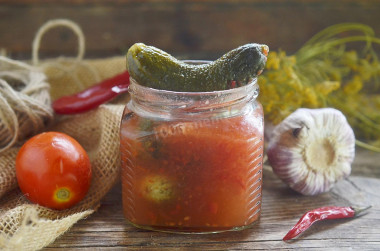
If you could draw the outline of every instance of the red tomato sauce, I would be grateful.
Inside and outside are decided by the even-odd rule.
[[[168,230],[188,232],[207,232],[228,230],[246,227],[258,219],[260,214],[262,174],[263,136],[262,107],[258,106],[253,114],[220,119],[183,122],[145,121],[134,113],[124,114],[121,128],[122,190],[124,214],[128,221],[140,227],[159,230]]]

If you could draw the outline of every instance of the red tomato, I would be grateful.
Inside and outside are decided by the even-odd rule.
[[[46,132],[35,136],[28,140],[21,148],[16,158],[16,173],[19,186],[22,191],[28,199],[35,203],[54,209],[65,209],[70,207],[82,200],[86,194],[89,188],[91,180],[91,167],[89,158],[86,152],[76,140],[66,134],[55,132]]]

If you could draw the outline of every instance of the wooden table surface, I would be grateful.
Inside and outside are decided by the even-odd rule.
[[[160,249],[169,250],[206,250],[279,249],[283,250],[300,249],[308,250],[313,249],[348,250],[380,250],[380,154],[358,149],[351,176],[347,179],[337,183],[333,190],[322,195],[312,197],[299,195],[288,188],[274,175],[268,166],[264,167],[262,215],[260,221],[250,229],[238,232],[227,232],[218,234],[196,235],[171,234],[138,229],[126,223],[122,214],[121,197],[121,185],[117,184],[106,196],[97,212],[76,224],[67,232],[44,250],[121,250],[129,249],[152,250]],[[296,223],[303,213],[308,210],[329,205],[345,206],[350,205],[373,205],[368,213],[355,219],[332,220],[316,223],[306,232],[294,241],[286,243],[282,241],[283,236]]]

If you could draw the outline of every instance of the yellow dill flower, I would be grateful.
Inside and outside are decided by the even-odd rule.
[[[371,44],[380,45],[380,39],[370,34],[372,29],[364,25],[340,24],[327,29],[308,42],[293,55],[289,56],[285,51],[269,52],[266,70],[262,75],[266,78],[259,82],[261,93],[259,99],[264,108],[265,119],[276,125],[299,107],[315,108],[320,107],[333,107],[342,111],[346,116],[358,137],[380,141],[380,116],[379,112],[380,108],[380,62]],[[355,50],[347,51],[346,44],[360,39],[366,45],[364,50],[359,52]],[[351,30],[357,32],[362,31],[362,36],[346,36],[345,31]]]
[[[312,88],[308,87],[307,86],[304,90],[304,102],[307,107],[315,108],[319,106],[319,104],[317,96],[315,92]]]
[[[341,69],[333,68],[332,68],[329,73],[329,79],[332,81],[336,81],[340,82],[342,79],[342,71]]]
[[[266,67],[266,68],[270,70],[270,69],[277,70],[280,68],[280,58],[279,58],[277,53],[275,52],[270,52],[267,58]]]
[[[295,56],[294,55],[292,56],[288,56],[287,59],[288,63],[292,65],[296,65],[297,61]]]
[[[266,85],[262,85],[264,86],[260,87],[260,91],[261,93],[259,97],[263,99],[263,104],[267,103],[264,101],[269,100],[280,100],[280,96],[278,95],[276,86],[272,84],[268,84]]]
[[[258,78],[258,80],[257,80],[260,87],[260,88],[265,85],[268,81],[266,77],[262,75],[261,74]]]
[[[348,95],[356,94],[357,93],[362,89],[363,85],[363,83],[361,77],[357,75],[355,75],[343,88],[343,92]]]
[[[275,82],[278,76],[278,73],[276,72],[267,72],[266,75],[268,81],[271,82]]]
[[[291,114],[291,112],[286,105],[287,104],[276,104],[273,108],[271,112],[265,115],[267,120],[276,125],[283,121],[287,116]]]
[[[303,97],[301,94],[300,96],[298,91],[289,91],[283,94],[282,101],[286,104],[288,105],[288,109],[291,109],[291,107],[297,107],[297,108],[301,106],[302,105]],[[281,109],[283,109],[282,107]]]
[[[270,102],[267,102],[264,106],[263,104],[264,114],[270,114],[272,111],[274,104],[275,103],[271,100],[268,101]]]
[[[373,69],[374,73],[374,75],[376,75],[380,76],[380,62],[376,60],[374,60],[371,65]]]
[[[358,69],[359,74],[363,81],[367,81],[367,80],[371,79],[371,78],[373,74],[373,69],[371,64],[368,60],[363,59],[359,60],[360,64],[358,65]]]
[[[278,117],[276,118],[280,119],[279,123],[280,122],[291,114],[294,110],[289,109],[289,106],[285,105],[287,104],[283,104],[279,106],[278,113]]]
[[[285,51],[281,50],[280,49],[278,56],[279,54],[279,58],[283,59],[286,58],[287,58],[286,53]]]
[[[294,78],[289,79],[289,81],[287,83],[288,87],[292,90],[289,91],[296,92],[301,92],[303,88],[301,81],[295,76]]]
[[[275,110],[273,110],[269,115],[268,117],[267,115],[268,120],[272,122],[275,125],[279,124],[283,119],[282,115],[281,117],[277,109]]]
[[[340,88],[340,82],[336,81],[324,81],[319,83],[315,86],[315,88],[316,92],[320,93],[322,95],[326,96],[332,92]]]
[[[272,112],[274,104],[276,101],[280,100],[280,96],[278,95],[276,86],[272,84],[269,83],[267,84],[260,86],[260,92],[259,99],[263,106],[265,114],[266,113],[267,114],[271,112]]]
[[[290,78],[286,72],[281,73],[283,74],[278,74],[278,79],[277,77],[278,84],[280,84],[284,86],[287,86],[289,81],[290,81]]]
[[[356,51],[352,50],[344,53],[341,60],[343,65],[347,66],[352,70],[356,71],[358,67],[358,56]]]
[[[288,66],[284,66],[283,69],[284,73],[285,73],[287,78],[292,79],[297,78],[297,74],[294,72],[294,68],[290,65],[286,65]]]

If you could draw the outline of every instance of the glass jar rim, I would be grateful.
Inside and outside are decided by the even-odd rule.
[[[248,89],[253,89],[258,85],[257,80],[257,78],[253,78],[250,82],[249,84],[235,88],[228,89],[224,90],[211,91],[201,92],[183,92],[166,90],[153,88],[144,86],[139,84],[136,80],[131,77],[130,78],[130,83],[131,83],[129,88],[130,90],[135,86],[142,92],[149,92],[153,94],[159,94],[178,95],[182,95],[191,97],[192,96],[207,95],[211,96],[214,95],[219,96],[222,94],[227,95],[225,94],[229,94],[233,95]]]

